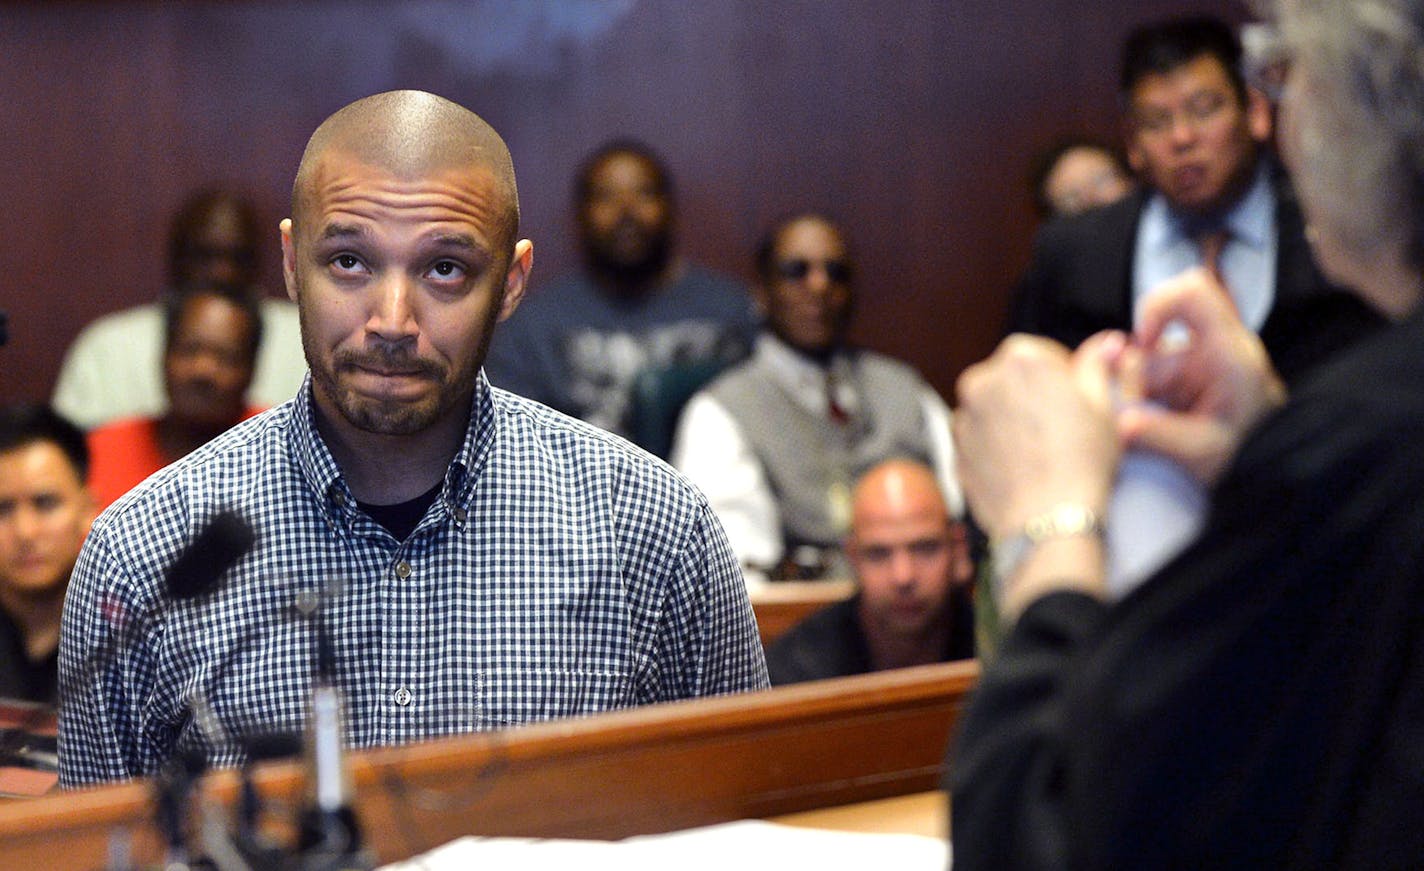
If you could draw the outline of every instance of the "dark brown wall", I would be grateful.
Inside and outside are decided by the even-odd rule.
[[[217,180],[251,191],[273,231],[264,266],[274,292],[280,289],[275,230],[304,139],[323,117],[354,98],[395,87],[425,88],[471,106],[505,135],[515,156],[528,235],[536,242],[535,285],[574,264],[567,211],[569,176],[584,151],[612,135],[632,134],[662,149],[676,171],[682,194],[684,248],[695,259],[746,277],[750,249],[766,222],[794,208],[826,208],[850,223],[864,275],[856,338],[914,362],[947,395],[959,370],[992,348],[1011,282],[1025,261],[1033,228],[1023,169],[1031,153],[1058,134],[1080,129],[1111,136],[1115,130],[1116,47],[1130,25],[1165,14],[1204,10],[1242,19],[1236,0],[794,0],[477,0],[471,2],[94,2],[0,3],[0,307],[11,315],[11,343],[0,351],[0,400],[46,398],[65,347],[84,323],[103,313],[152,299],[162,286],[166,218],[189,190]]]

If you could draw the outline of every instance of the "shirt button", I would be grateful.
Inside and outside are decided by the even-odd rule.
[[[405,561],[399,561],[395,567],[395,574],[399,579],[404,580],[408,578],[412,572],[410,565]]]
[[[394,694],[394,700],[397,705],[404,707],[409,705],[413,699],[412,694],[406,687],[400,687]]]

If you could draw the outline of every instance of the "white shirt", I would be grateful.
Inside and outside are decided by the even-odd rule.
[[[120,418],[160,416],[167,410],[167,399],[163,383],[162,366],[165,327],[162,303],[151,303],[102,316],[84,328],[65,354],[52,401],[55,410],[85,430]],[[306,372],[297,308],[291,301],[268,298],[262,301],[263,334],[248,399],[252,405],[271,407],[295,396]]]
[[[730,411],[705,389],[688,400],[678,424],[670,461],[703,492],[721,523],[752,587],[765,580],[759,571],[746,571],[747,566],[774,566],[783,559],[780,512],[766,473]],[[769,363],[768,368],[795,403],[819,416],[828,413],[825,369],[791,349],[767,332],[759,335],[754,353]],[[951,412],[941,397],[926,385],[919,398],[926,425],[932,465],[951,515],[962,515],[964,502],[954,471],[955,465],[950,423]],[[837,403],[853,415],[862,402],[849,378],[837,380]],[[830,368],[847,365],[844,357],[833,358]]]

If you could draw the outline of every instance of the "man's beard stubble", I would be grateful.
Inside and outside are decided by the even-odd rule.
[[[593,271],[619,283],[626,284],[645,284],[653,281],[663,274],[672,258],[673,241],[669,232],[649,234],[642,252],[632,255],[618,250],[616,245],[601,239],[588,239],[585,244],[586,261]]]
[[[411,435],[422,432],[441,420],[459,405],[469,403],[497,320],[493,313],[483,328],[475,356],[467,371],[454,371],[439,362],[418,357],[390,344],[376,345],[360,350],[346,348],[333,351],[330,368],[323,364],[319,349],[314,348],[307,307],[299,305],[303,294],[299,279],[298,289],[299,311],[303,349],[313,381],[313,389],[326,397],[350,425],[364,432],[380,435]],[[341,383],[340,373],[353,371],[360,367],[408,371],[434,382],[437,388],[434,396],[421,401],[381,400],[363,396]]]

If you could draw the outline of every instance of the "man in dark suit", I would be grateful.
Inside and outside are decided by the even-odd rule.
[[[1100,329],[1131,329],[1135,307],[1161,282],[1188,268],[1210,268],[1228,289],[1244,322],[1260,334],[1277,369],[1289,384],[1318,362],[1380,324],[1380,317],[1323,278],[1312,260],[1300,212],[1287,178],[1269,153],[1272,119],[1266,97],[1247,86],[1240,71],[1241,47],[1231,28],[1216,19],[1190,18],[1150,25],[1133,32],[1124,47],[1120,88],[1127,115],[1129,160],[1147,187],[1118,203],[1045,225],[1037,239],[1033,259],[1016,293],[1008,331],[1042,334],[1074,347]]]

